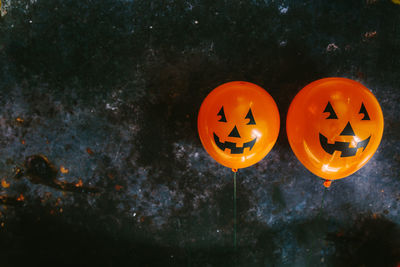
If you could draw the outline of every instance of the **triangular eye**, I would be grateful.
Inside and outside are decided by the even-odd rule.
[[[222,106],[221,108],[217,115],[220,116],[221,116],[219,120],[217,121],[222,122],[227,122],[226,117],[224,112],[224,108]]]
[[[322,112],[324,113],[328,113],[329,111],[330,115],[325,119],[338,119],[338,118],[334,110],[333,109],[332,105],[331,105],[329,101],[324,111]]]
[[[362,105],[360,109],[359,114],[364,114],[364,118],[363,116],[362,120],[370,120],[369,114],[368,114],[366,109],[363,103],[362,104]]]
[[[256,123],[253,116],[251,109],[252,108],[250,108],[245,118],[245,119],[249,119],[249,123],[248,121],[247,125],[255,125]]]

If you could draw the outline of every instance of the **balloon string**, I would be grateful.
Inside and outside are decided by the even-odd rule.
[[[321,205],[319,209],[316,221],[317,221],[317,224],[321,216],[324,203],[325,190],[326,191],[328,190],[325,188],[322,193],[321,200]],[[313,253],[311,247],[309,250],[308,256],[307,254],[306,259],[310,262],[311,262],[312,256]]]
[[[234,248],[236,253],[237,245],[237,218],[236,220],[237,215],[236,198],[236,172],[234,172]]]
[[[324,203],[325,190],[326,192],[327,190],[328,189],[324,189],[322,194],[321,205],[318,213],[317,220],[319,220],[321,215]]]

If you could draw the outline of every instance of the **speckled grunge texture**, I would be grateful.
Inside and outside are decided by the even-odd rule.
[[[400,6],[389,0],[285,1],[153,0],[2,0],[0,25],[0,266],[391,266],[399,266],[400,262],[400,89]],[[314,80],[331,76],[345,77],[359,81],[373,92],[382,106],[385,122],[383,139],[375,155],[360,171],[325,188],[321,180],[304,168],[291,151],[285,132],[285,119],[290,102],[300,89]],[[238,173],[238,251],[233,250],[233,176],[230,170],[217,164],[203,149],[197,134],[197,114],[202,100],[216,86],[232,80],[245,80],[262,86],[274,97],[280,111],[281,129],[277,143],[263,161]]]

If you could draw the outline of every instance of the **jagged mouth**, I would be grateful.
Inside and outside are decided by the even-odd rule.
[[[249,151],[251,151],[257,139],[258,138],[255,138],[252,140],[248,142],[244,143],[242,147],[238,147],[237,148],[236,143],[225,141],[227,142],[220,142],[220,138],[214,133],[213,132],[214,138],[214,140],[217,146],[223,151],[225,151],[225,149],[230,149],[230,153],[233,154],[243,154],[245,148],[249,148]]]
[[[323,135],[320,132],[319,135],[320,143],[325,152],[332,154],[336,151],[341,151],[341,156],[339,157],[346,157],[355,156],[359,148],[362,148],[363,150],[364,151],[370,140],[371,136],[357,143],[357,146],[353,147],[349,147],[350,143],[351,142],[341,142],[337,141],[336,140],[334,144],[329,144],[327,138]]]

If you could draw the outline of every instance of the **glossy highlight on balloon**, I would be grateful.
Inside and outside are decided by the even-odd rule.
[[[234,170],[251,166],[265,157],[272,148],[275,143],[278,136],[280,124],[279,112],[274,100],[264,89],[252,83],[240,81],[236,81],[223,84],[214,89],[205,99],[201,105],[198,117],[198,130],[200,139],[204,147],[211,157],[221,164]]]
[[[324,78],[311,83],[302,89],[296,96],[290,105],[287,117],[287,134],[290,145],[293,151],[302,164],[314,174],[328,180],[333,180],[343,178],[354,173],[369,161],[379,146],[383,132],[383,116],[381,108],[376,98],[368,89],[358,82],[344,78]]]

